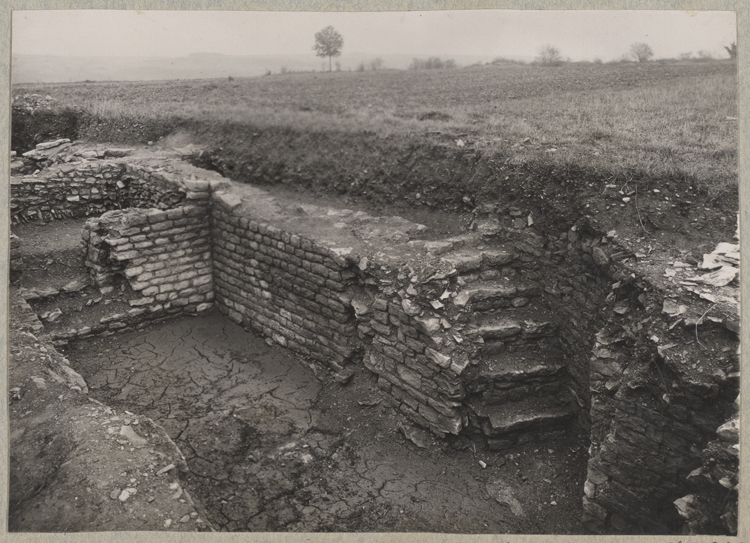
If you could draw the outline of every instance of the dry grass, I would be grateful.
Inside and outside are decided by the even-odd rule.
[[[382,136],[422,137],[431,133],[453,134],[475,147],[509,154],[518,162],[541,160],[587,168],[609,178],[638,174],[655,178],[673,177],[700,184],[715,196],[737,187],[737,122],[737,91],[735,65],[720,62],[699,64],[599,65],[571,65],[555,68],[515,65],[473,67],[460,70],[406,71],[297,74],[238,80],[28,85],[14,89],[14,94],[28,92],[48,93],[64,103],[79,106],[105,121],[117,123],[143,123],[184,119],[209,123],[243,123],[259,130],[270,127],[302,131],[372,132]]]

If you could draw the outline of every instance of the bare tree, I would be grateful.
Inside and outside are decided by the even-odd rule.
[[[540,49],[539,54],[538,60],[542,65],[551,66],[556,66],[562,64],[562,56],[560,51],[555,47],[551,45],[546,45]]]
[[[631,56],[638,62],[645,62],[651,59],[654,55],[653,51],[649,45],[641,42],[642,43],[635,43],[631,45],[630,52]]]
[[[724,47],[727,51],[729,55],[731,60],[735,60],[737,57],[737,46],[735,41],[728,46],[724,46]]]
[[[328,26],[316,34],[315,35],[315,44],[312,48],[316,51],[316,55],[323,58],[328,57],[329,61],[329,71],[332,71],[331,61],[332,57],[338,57],[341,53],[341,49],[343,46],[343,38],[332,26]]]

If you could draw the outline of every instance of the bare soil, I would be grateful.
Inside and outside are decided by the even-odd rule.
[[[318,367],[303,364],[279,346],[269,347],[263,340],[216,314],[160,325],[149,330],[76,343],[65,351],[89,384],[91,396],[118,410],[126,409],[150,417],[163,426],[185,454],[189,468],[188,486],[206,507],[211,524],[222,531],[428,531],[463,533],[580,533],[580,498],[586,459],[585,440],[577,435],[500,454],[488,451],[464,437],[440,441],[397,417],[378,392],[375,376],[361,368],[348,385],[338,385]],[[407,440],[398,425],[419,436],[424,449]]]
[[[10,337],[11,361],[8,372],[10,435],[10,476],[9,531],[70,532],[108,530],[152,530],[201,531],[210,529],[200,504],[196,504],[183,486],[179,473],[186,468],[181,454],[164,430],[147,418],[127,411],[115,410],[96,401],[80,389],[69,388],[78,384],[66,371],[68,364],[59,353],[30,333],[13,286]]]

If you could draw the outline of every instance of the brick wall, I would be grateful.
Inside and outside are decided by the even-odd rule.
[[[201,312],[211,307],[214,294],[210,236],[211,232],[208,202],[209,186],[208,182],[192,182],[194,198],[201,205],[187,205],[166,210],[152,209],[135,209],[110,211],[100,217],[88,220],[83,231],[86,260],[94,285],[105,288],[124,280],[139,297],[131,301],[130,305],[152,314]]]
[[[234,206],[218,192],[213,201],[213,252],[217,307],[234,321],[259,331],[299,354],[320,361],[340,373],[361,347],[357,339],[354,315],[346,292],[354,274],[349,264],[331,249],[302,236],[283,231],[272,225],[250,219],[233,212]]]

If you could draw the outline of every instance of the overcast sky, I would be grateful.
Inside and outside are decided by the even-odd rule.
[[[210,11],[115,11],[97,10],[49,11],[17,11],[13,13],[12,54],[31,54],[81,56],[177,57],[199,52],[241,55],[313,54],[314,33],[331,24],[344,38],[342,60],[347,53],[431,55],[535,56],[543,45],[552,44],[571,60],[614,59],[626,54],[632,42],[650,43],[656,58],[670,58],[686,52],[707,51],[718,57],[726,56],[723,46],[736,41],[736,21],[734,12],[624,11],[519,11],[497,10],[365,13],[232,12]]]

